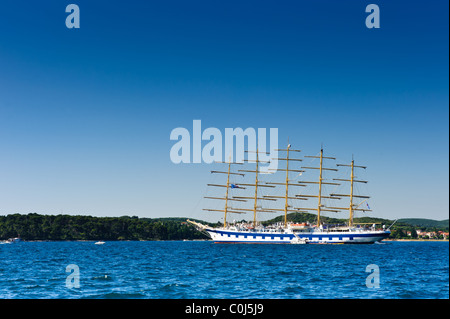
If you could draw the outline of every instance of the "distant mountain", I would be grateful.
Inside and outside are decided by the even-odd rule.
[[[398,219],[395,225],[400,226],[428,227],[445,228],[449,228],[449,219],[440,221],[431,219],[413,218],[404,218],[402,219]],[[291,221],[297,223],[306,222],[315,223],[318,217],[314,214],[306,213],[290,213],[287,217],[288,221]],[[395,220],[391,220],[373,217],[361,217],[359,218],[354,218],[354,223],[372,223],[383,224],[387,226],[391,225]],[[321,218],[324,223],[331,224],[346,224],[348,219],[340,219],[327,217],[323,216]],[[278,216],[270,220],[261,222],[266,225],[276,222],[280,222],[284,221],[284,216]]]
[[[449,219],[443,220],[440,221],[431,219],[415,218],[402,218],[404,219],[400,219],[396,222],[400,223],[420,227],[429,227],[448,228],[449,226]]]
[[[287,220],[296,223],[309,222],[315,224],[317,219],[317,215],[309,213],[291,213],[287,215]],[[391,220],[384,219],[373,217],[363,217],[359,218],[354,218],[354,223],[375,223],[384,224],[388,226],[394,222]],[[345,224],[349,221],[347,219],[343,219],[333,218],[325,216],[322,216],[321,219],[324,223],[329,224]],[[261,222],[266,225],[271,224],[277,222],[284,222],[284,216],[278,216],[270,220]]]

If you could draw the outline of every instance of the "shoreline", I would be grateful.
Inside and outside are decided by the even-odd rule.
[[[133,241],[140,242],[178,242],[176,241],[185,242],[194,242],[213,241],[210,239],[180,239],[176,240],[103,240],[109,242],[135,242]],[[449,242],[449,240],[447,239],[392,239],[383,239],[382,242],[392,242],[396,241],[403,242]],[[92,242],[94,243],[100,240],[22,240],[17,243],[26,242]],[[0,243],[5,243],[6,241],[0,239]]]
[[[175,242],[196,241],[194,242],[201,241],[213,241],[210,239],[183,239],[165,240],[161,240],[157,239],[159,240],[22,240],[18,242],[9,242],[12,244],[17,244],[25,242],[92,242],[94,243],[99,241],[110,242]],[[0,243],[7,243],[7,240],[0,240]]]

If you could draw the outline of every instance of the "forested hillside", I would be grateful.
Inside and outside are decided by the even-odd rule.
[[[0,216],[0,239],[5,239],[19,236],[25,240],[170,240],[193,239],[203,239],[207,237],[184,223],[178,219],[173,220],[169,219],[162,220],[156,219],[144,219],[136,217],[103,217],[60,215],[42,215],[33,213],[28,215],[18,214],[13,214],[5,216]]]

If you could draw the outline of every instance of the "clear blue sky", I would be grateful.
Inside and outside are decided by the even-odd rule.
[[[170,131],[178,126],[192,130],[192,120],[200,119],[204,128],[215,127],[223,131],[227,127],[279,128],[279,144],[288,140],[305,154],[316,154],[323,142],[326,152],[346,162],[354,158],[369,167],[367,171],[373,215],[385,218],[417,217],[447,220],[449,212],[449,62],[448,1],[204,1],[47,1],[4,0],[0,6],[0,213],[85,214],[97,216],[136,215],[142,217],[201,216],[199,202],[203,196],[211,167],[206,164],[172,164],[168,153],[174,142],[169,139]],[[381,29],[367,29],[365,8],[368,3],[378,3],[381,13]],[[74,2],[80,6],[81,29],[67,29],[65,6]]]

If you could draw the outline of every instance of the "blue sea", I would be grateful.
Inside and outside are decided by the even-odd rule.
[[[0,298],[7,299],[185,299],[306,299],[354,298],[371,299],[449,298],[449,242],[391,242],[369,245],[223,245],[210,242],[178,241],[142,242],[107,242],[103,245],[96,245],[92,242],[24,242],[0,245]]]

